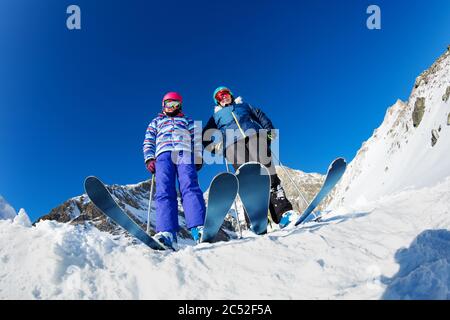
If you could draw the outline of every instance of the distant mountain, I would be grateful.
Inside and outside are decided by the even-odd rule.
[[[55,208],[48,214],[41,217],[38,221],[43,220],[54,220],[59,222],[75,224],[86,223],[92,224],[100,230],[109,232],[113,234],[120,234],[124,232],[114,223],[110,221],[102,214],[98,210],[90,201],[86,194],[72,198]],[[107,187],[119,204],[134,220],[144,228],[146,228],[148,203],[150,186],[149,180],[135,184],[122,186],[120,185],[113,185]],[[324,178],[319,174],[310,174],[288,168],[286,169],[293,179],[299,186],[305,197],[309,201],[319,189]],[[289,199],[293,202],[294,208],[301,209],[305,207],[295,189],[290,182],[281,168],[277,166],[277,171],[282,181]],[[226,240],[235,236],[235,232],[237,228],[234,211],[233,207],[226,218],[221,231],[218,235],[217,240]],[[178,236],[187,240],[191,239],[190,234],[186,227],[184,215],[180,197],[178,198],[179,208],[179,218],[181,229]],[[243,229],[247,228],[244,217],[242,203],[238,200],[237,205],[240,216],[240,221]],[[153,205],[150,222],[151,228],[151,234],[154,234],[155,226],[155,209]],[[203,194],[207,200],[208,191]]]
[[[99,229],[114,234],[122,234],[123,230],[113,222],[106,218],[91,202],[85,193],[82,195],[69,199],[59,206],[51,210],[49,214],[43,216],[38,220],[53,220],[64,223],[79,224],[88,223],[93,225]],[[150,181],[145,181],[137,184],[127,185],[112,185],[107,187],[122,209],[130,215],[142,228],[146,229],[148,203],[150,187]],[[154,234],[155,224],[154,205],[153,207],[150,221],[151,227],[151,234]],[[179,235],[183,238],[190,238],[189,232],[183,227],[180,231]],[[180,205],[180,222],[182,226],[185,226],[184,219],[184,214]]]

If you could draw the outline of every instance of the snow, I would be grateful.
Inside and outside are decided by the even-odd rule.
[[[15,223],[10,220],[0,220],[0,299],[329,299],[430,298],[449,299],[450,245],[450,177],[436,186],[400,192],[352,209],[343,208],[324,217],[323,222],[307,224],[303,227],[277,231],[258,237],[246,232],[242,240],[193,246],[183,245],[180,251],[174,253],[153,251],[141,244],[132,244],[126,237],[116,237],[91,227],[58,223],[53,221],[43,221],[34,226]]]
[[[13,222],[15,224],[21,225],[25,227],[31,227],[32,225],[32,224],[25,210],[24,209],[20,209],[20,210],[16,217],[14,217]]]
[[[386,299],[398,299],[403,297],[411,299],[450,299],[449,284],[450,286],[450,233],[444,229],[439,230],[429,230],[420,234],[409,248],[398,251],[395,257],[401,268],[395,277],[390,280],[390,285],[382,297]]]
[[[16,212],[12,206],[0,195],[0,220],[5,219],[14,219],[15,215],[16,217]]]

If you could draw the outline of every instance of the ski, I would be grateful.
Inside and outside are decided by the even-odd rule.
[[[209,189],[206,214],[202,238],[201,237],[201,242],[212,242],[216,236],[223,222],[226,215],[229,211],[237,195],[239,187],[238,180],[234,174],[224,172],[226,173],[221,173],[214,177],[210,184]]]
[[[329,167],[324,183],[321,189],[310,203],[309,205],[301,215],[296,222],[295,225],[296,226],[305,222],[313,211],[320,203],[331,191],[339,181],[343,175],[346,169],[347,164],[344,158],[338,158],[333,161]]]
[[[250,229],[258,235],[267,233],[268,216],[270,189],[270,175],[268,169],[264,166],[257,162],[249,162],[240,166],[236,172],[236,175],[239,181],[239,194],[246,212],[250,220],[251,224]]]
[[[135,237],[151,248],[157,250],[165,250],[161,245],[150,236],[134,221],[130,218],[128,214],[121,209],[103,183],[96,177],[90,176],[86,178],[84,185],[86,193],[94,205],[105,215],[113,220],[117,224]]]

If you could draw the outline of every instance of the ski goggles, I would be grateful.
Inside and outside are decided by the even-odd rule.
[[[181,106],[181,102],[177,100],[167,100],[165,101],[164,102],[164,108],[171,108],[169,109],[179,108]]]
[[[222,90],[218,92],[217,93],[215,97],[218,102],[221,102],[224,98],[229,97],[231,97],[231,95],[230,91],[226,90]]]

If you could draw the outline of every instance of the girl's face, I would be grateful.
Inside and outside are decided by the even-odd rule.
[[[176,100],[166,100],[164,103],[164,111],[166,114],[170,114],[174,112],[181,107],[181,102]]]

